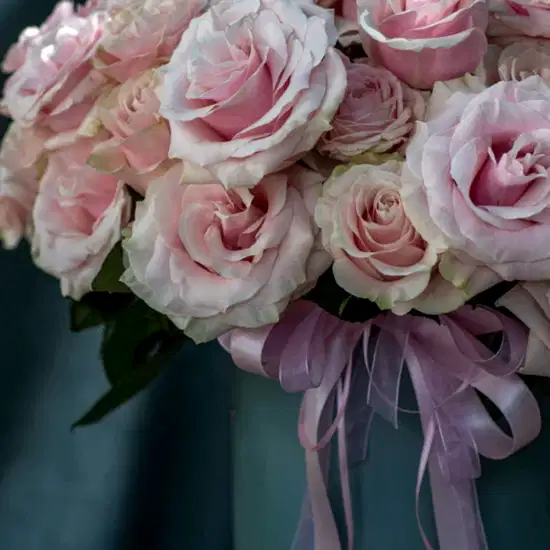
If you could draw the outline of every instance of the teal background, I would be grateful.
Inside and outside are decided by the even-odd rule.
[[[2,352],[0,377],[0,550],[288,550],[298,518],[304,489],[303,455],[298,443],[296,429],[300,396],[285,394],[276,383],[238,371],[218,344],[184,348],[165,373],[150,389],[98,425],[71,433],[68,426],[106,387],[98,356],[99,333],[70,334],[67,309],[56,282],[33,267],[25,247],[12,253],[0,252],[0,341]],[[414,488],[421,438],[417,424],[409,418],[398,431],[379,418],[374,423],[368,461],[352,472],[358,550],[422,550],[414,514]],[[507,461],[483,463],[483,478],[477,483],[491,550],[546,550],[550,545],[549,499],[550,431],[550,401],[541,400],[546,423],[540,439]],[[422,514],[432,537],[429,496],[422,496]]]
[[[236,412],[233,432],[235,541],[237,550],[287,550],[290,546],[300,508],[305,479],[296,431],[299,396],[285,394],[275,383],[244,373],[236,372]],[[376,418],[373,424],[368,461],[353,470],[352,479],[357,542],[357,550],[423,550],[417,527],[414,509],[416,473],[422,442],[420,428],[416,421],[405,419],[398,431],[381,418]],[[483,474],[477,485],[490,550],[547,550],[550,546],[550,473],[550,400],[540,398],[545,428],[537,441],[505,461],[482,461]],[[429,492],[425,486],[421,501],[421,516],[431,540],[435,540]],[[337,495],[337,487],[333,487],[333,494]]]
[[[152,387],[99,425],[70,433],[69,426],[107,388],[98,356],[99,332],[76,335],[69,333],[67,308],[56,282],[32,266],[25,246],[12,253],[0,252],[0,550],[288,550],[299,515],[304,488],[303,456],[295,433],[300,396],[285,394],[275,383],[238,371],[217,344],[184,349]],[[358,550],[422,550],[414,514],[414,488],[421,438],[419,427],[409,420],[397,431],[380,419],[374,424],[368,461],[352,473]],[[526,450],[503,462],[483,462],[483,478],[478,483],[482,510],[491,550],[547,550],[550,546],[550,399],[540,399],[546,426],[540,438]],[[0,3],[0,51],[4,52],[25,25],[40,23],[54,4],[43,0],[5,0]],[[429,533],[433,537],[429,499],[424,493],[421,510]]]
[[[232,547],[230,420],[233,369],[227,356],[214,344],[198,348],[184,348],[164,374],[152,387],[99,425],[70,432],[70,426],[107,388],[98,355],[100,334],[95,331],[77,335],[68,330],[68,309],[56,282],[32,266],[26,246],[12,253],[0,252],[0,550],[228,550]]]

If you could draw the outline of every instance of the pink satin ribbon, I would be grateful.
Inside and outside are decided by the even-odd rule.
[[[527,339],[523,325],[499,313],[483,308],[462,308],[454,314],[433,319],[385,314],[366,324],[352,324],[336,319],[309,302],[299,301],[292,304],[279,323],[261,329],[247,330],[236,329],[219,339],[240,368],[278,380],[287,391],[305,391],[299,422],[299,436],[306,453],[306,468],[309,493],[293,548],[297,550],[341,550],[342,544],[329,500],[327,486],[331,438],[338,433],[340,477],[346,522],[347,549],[353,549],[353,523],[348,475],[348,451],[366,446],[372,409],[397,425],[398,412],[416,412],[420,414],[425,439],[417,476],[416,510],[420,533],[427,550],[433,550],[420,521],[418,506],[420,489],[425,473],[429,473],[438,538],[441,550],[487,550],[487,545],[478,507],[475,479],[480,475],[479,455],[494,459],[505,458],[535,439],[542,425],[537,402],[516,372],[523,363]],[[407,411],[399,406],[400,381],[405,368],[409,371],[418,403],[418,411]],[[478,392],[491,399],[508,423],[511,435],[507,435],[490,416],[479,397]],[[491,333],[502,334],[499,349],[494,353],[478,337]],[[353,375],[365,371],[369,375],[364,394],[353,390]],[[350,439],[348,433],[362,423],[364,427]]]

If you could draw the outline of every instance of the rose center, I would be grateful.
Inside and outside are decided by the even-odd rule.
[[[399,196],[395,193],[386,191],[383,191],[378,193],[372,205],[372,210],[369,217],[373,222],[385,225],[391,223],[395,218],[401,208],[401,204]]]
[[[222,205],[218,205],[218,220],[224,245],[229,250],[243,250],[251,247],[257,239],[257,234],[263,223],[267,209],[267,199],[260,193],[253,192],[252,202],[247,206],[243,200],[235,191],[229,191],[231,202]]]
[[[489,149],[484,163],[473,181],[470,192],[470,197],[476,206],[498,206],[509,207],[517,203],[529,188],[532,181],[540,176],[541,168],[538,163],[542,156],[536,152],[536,145],[532,143],[521,144],[519,136],[515,141],[511,140],[496,141]]]

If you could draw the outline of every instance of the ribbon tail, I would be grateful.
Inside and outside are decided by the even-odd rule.
[[[305,497],[303,502],[299,521],[292,544],[291,550],[315,550],[314,533],[315,529],[313,519],[312,507],[311,502],[311,498],[308,490],[306,489]]]
[[[424,532],[418,511],[418,501],[420,493],[420,486],[426,467],[428,468],[434,514],[440,550],[488,550],[485,534],[482,523],[474,479],[449,479],[442,468],[441,456],[436,450],[442,448],[443,443],[437,415],[424,376],[420,357],[410,348],[407,357],[407,363],[419,406],[425,441],[419,468],[416,493],[417,503],[417,517],[424,544],[427,550],[433,550]]]
[[[301,511],[301,515],[292,545],[291,550],[341,550],[337,526],[332,511],[327,489],[330,460],[330,445],[317,451],[306,450],[306,464],[307,488]]]
[[[293,550],[341,550],[339,535],[328,494],[328,476],[330,461],[330,445],[316,451],[306,450],[306,466],[307,488],[302,507],[301,515],[291,548]]]
[[[324,445],[319,448],[305,448],[307,485],[308,489],[298,529],[293,546],[293,550],[341,550],[340,538],[328,494],[328,482],[330,463],[331,445]],[[334,388],[327,394],[328,387],[321,387],[305,393],[303,403],[303,429],[308,435],[310,440],[316,440],[320,432],[324,432],[330,423],[334,409],[336,393]]]
[[[441,550],[487,550],[488,548],[480,513],[475,481],[470,479],[451,482],[445,478],[435,455],[431,456],[429,470],[429,475],[437,534]]]

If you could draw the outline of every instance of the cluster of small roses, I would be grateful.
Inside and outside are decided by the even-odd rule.
[[[0,150],[0,233],[9,248],[28,235],[36,265],[60,279],[63,294],[78,300],[90,290],[112,248],[122,241],[126,269],[121,279],[136,295],[197,341],[212,339],[234,327],[254,328],[277,321],[291,300],[307,293],[331,265],[336,282],[353,296],[373,300],[380,308],[402,314],[414,309],[429,314],[454,310],[471,297],[503,280],[538,281],[550,279],[550,85],[550,5],[544,0],[322,0],[174,0],[90,0],[82,7],[63,0],[41,27],[26,29],[4,58],[3,69],[13,74],[6,80],[2,109],[13,121]],[[364,55],[351,59],[342,52],[359,43]]]

